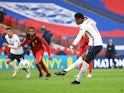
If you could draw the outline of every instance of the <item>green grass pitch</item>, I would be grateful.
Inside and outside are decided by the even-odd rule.
[[[55,76],[54,73],[57,70],[51,70],[52,75],[53,76],[47,79],[45,77],[45,73],[43,78],[38,78],[38,71],[34,70],[31,70],[31,74],[32,74],[30,79],[26,79],[25,76],[25,72],[23,71],[19,72],[17,76],[14,78],[11,77],[12,73],[13,74],[12,70],[0,70],[0,93],[124,93],[124,69],[93,69],[93,77],[91,78],[86,78],[86,73],[83,79],[82,77],[81,84],[79,85],[71,85],[70,82],[71,82],[75,79],[74,77],[77,73],[78,72],[77,70],[73,70],[73,71],[67,73],[66,76]]]

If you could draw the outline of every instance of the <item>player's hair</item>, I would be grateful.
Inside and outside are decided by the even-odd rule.
[[[7,27],[6,30],[10,30],[13,31],[13,28],[9,27]]]
[[[80,18],[84,19],[84,15],[82,13],[78,12],[73,16],[76,18]]]
[[[28,31],[31,29],[33,29],[35,32],[35,28],[34,27],[30,27],[29,26]]]

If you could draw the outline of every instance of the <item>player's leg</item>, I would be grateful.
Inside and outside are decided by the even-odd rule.
[[[13,63],[12,60],[13,59],[7,58],[5,62],[13,69],[15,70],[16,68]]]
[[[37,55],[39,55],[39,58],[38,59],[39,59],[39,63],[41,65],[41,67],[46,72],[47,75],[46,75],[46,77],[50,77],[51,75],[47,67],[45,65],[42,59],[42,56],[43,56],[44,50],[40,50],[37,52]],[[38,57],[38,56],[37,57]]]
[[[25,69],[24,69],[26,73],[25,79],[26,78],[30,78],[31,74],[29,69],[27,68]]]
[[[92,77],[92,60],[89,64],[88,73],[87,77],[89,78]]]
[[[48,69],[43,62],[42,58],[41,60],[41,64],[40,62],[42,68],[46,73],[46,77],[50,77],[51,75]]]
[[[13,54],[10,53],[8,56],[8,57],[5,62],[13,69],[16,70],[17,69],[14,65],[12,61],[15,59]]]
[[[78,54],[79,57],[83,55],[82,54],[87,50],[84,48],[80,48],[79,51],[79,56]],[[79,71],[82,67],[82,64],[81,63],[78,67]]]
[[[83,49],[82,46],[79,50],[79,56],[78,54],[79,57],[83,55],[83,54],[88,48],[88,46],[85,46]],[[79,71],[82,67],[82,64],[81,63],[78,67]]]
[[[56,72],[55,74],[58,75],[63,75],[63,77],[66,73],[67,72],[68,72],[79,66],[79,65],[83,63],[80,61],[82,59],[78,58],[78,60],[72,64],[72,65],[65,69],[61,71]],[[80,48],[79,53],[78,57],[79,56],[80,57],[83,53],[85,50],[84,48]]]
[[[38,53],[40,52],[36,52],[35,55],[34,55],[36,60],[35,61],[36,66],[39,72],[39,77],[42,77],[43,76],[41,64],[40,64],[42,56]]]
[[[14,54],[9,53],[11,54],[9,54],[7,59],[6,62],[14,71],[14,72],[12,76],[13,77],[15,77],[18,72],[18,68],[16,68],[16,66],[12,63],[14,62],[12,62],[15,58]]]
[[[111,58],[113,63],[113,67],[116,68],[118,68],[116,66],[116,62],[114,61],[115,55],[114,53],[111,53]]]
[[[88,71],[88,75],[87,76],[88,78],[92,77],[92,60],[89,64]],[[80,64],[78,68],[80,72],[81,67],[82,69],[82,64]],[[75,77],[77,78],[78,77],[78,73]]]
[[[89,65],[88,69],[88,73],[87,77],[89,78],[92,77],[92,62],[90,62]],[[82,69],[82,64],[80,64],[78,68],[80,72],[81,67]],[[79,75],[74,76],[77,78],[78,76]]]
[[[79,57],[72,65],[65,69],[61,71],[55,72],[56,75],[63,75],[63,76],[68,72],[79,66],[79,65],[83,63],[81,62],[82,58],[80,57]],[[81,55],[83,51],[81,47],[80,50],[79,56],[82,56]]]
[[[35,63],[37,68],[39,72],[39,77],[42,77],[43,76],[42,69],[42,68],[39,61],[38,62],[38,57],[36,57],[36,59]]]
[[[58,75],[63,75],[63,76],[68,72],[79,66],[81,63],[82,65],[83,60],[82,62],[82,57],[79,57],[71,66],[66,69],[65,69],[61,71],[56,72],[55,74]],[[85,50],[86,52],[86,49],[84,49],[80,48],[80,51],[79,56],[81,56],[82,55]],[[86,46],[86,48],[87,48],[87,47]]]
[[[79,70],[79,72],[82,67],[82,62],[78,67]],[[77,78],[78,77],[78,73],[76,76],[73,76]]]
[[[76,81],[75,79],[71,84],[80,84],[80,81],[81,79],[84,75],[88,68],[89,64],[90,61],[95,58],[95,56],[99,53],[102,48],[102,46],[93,46],[89,47],[89,48],[86,53],[83,57],[81,61],[83,62],[83,64],[81,70],[80,69],[77,79],[76,77]]]
[[[110,53],[108,52],[106,53],[106,57],[108,60],[108,68],[111,68],[110,60],[111,56],[110,58]]]
[[[39,77],[42,77],[43,75],[41,65],[39,63],[35,63],[37,68],[39,72]]]
[[[82,68],[82,64],[80,64],[78,68],[80,70]]]
[[[71,66],[64,70],[67,72],[68,72],[77,67],[83,62],[81,62],[82,58],[80,57],[79,57],[76,62],[74,62]]]
[[[89,46],[87,45],[84,47],[80,47],[79,52],[79,56],[78,54],[79,57],[83,55],[86,50],[87,50]],[[83,61],[81,64],[79,64],[78,68],[80,72],[81,67],[82,69],[82,65]],[[77,78],[78,76],[79,75],[74,76]]]
[[[64,75],[68,72],[79,66],[82,62],[82,60],[81,62],[82,58],[80,56],[72,65],[65,69],[61,71],[56,72],[55,74],[58,75]]]
[[[24,54],[20,54],[22,55],[18,55],[17,54],[16,59],[18,63],[23,60],[24,60]],[[26,68],[22,70],[25,70],[26,74],[25,78],[30,78],[31,74],[29,68]]]
[[[71,81],[71,84],[80,84],[80,80],[84,74],[87,70],[89,65],[86,61],[81,58],[83,57],[79,57],[83,60],[80,61],[83,62],[82,65],[82,67],[79,72],[77,76],[76,81],[75,79],[72,83]]]

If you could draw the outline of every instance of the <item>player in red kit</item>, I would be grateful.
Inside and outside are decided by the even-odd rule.
[[[44,64],[42,58],[42,57],[44,53],[44,48],[46,47],[48,54],[48,59],[50,60],[51,59],[49,47],[48,43],[44,40],[42,36],[36,33],[35,32],[35,28],[33,27],[29,27],[28,29],[28,33],[25,37],[24,39],[21,43],[22,46],[26,44],[27,42],[30,46],[32,51],[35,58],[35,63],[37,67],[40,74],[39,73],[39,77],[42,77],[43,76],[42,72],[42,68],[47,74],[46,75],[46,77],[50,77],[51,75],[47,68]]]
[[[89,45],[88,47],[89,39],[86,35],[81,39],[80,43],[79,47],[80,45],[79,52],[79,56],[78,54],[79,58],[83,53],[86,53],[84,52],[88,49]],[[92,62],[89,63],[88,73],[87,77],[92,77]],[[79,66],[79,71],[81,69],[82,65],[81,63]],[[75,77],[77,77],[76,75]]]

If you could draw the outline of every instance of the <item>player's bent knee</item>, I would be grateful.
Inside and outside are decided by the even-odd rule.
[[[11,59],[7,59],[6,62],[8,64],[13,61]]]
[[[37,61],[36,60],[35,64],[38,65],[41,63]]]
[[[85,56],[84,55],[83,60],[89,64],[91,60],[89,59]]]

